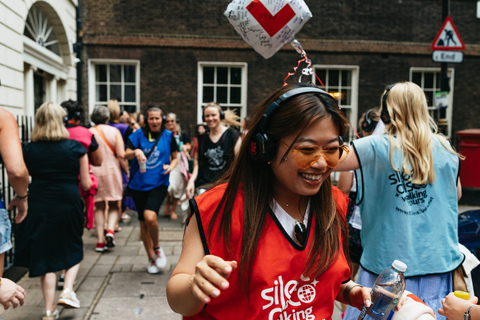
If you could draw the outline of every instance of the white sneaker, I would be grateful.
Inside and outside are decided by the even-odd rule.
[[[150,263],[148,268],[147,271],[150,274],[155,274],[159,273],[159,270],[156,264],[155,259],[151,259],[149,263]]]
[[[59,318],[59,314],[57,308],[56,310],[52,312],[49,310],[45,310],[43,313],[42,320],[55,320]]]
[[[57,305],[62,305],[68,308],[80,308],[80,302],[76,296],[75,292],[68,289],[65,289],[60,295]]]
[[[155,260],[156,266],[160,269],[162,269],[166,267],[167,263],[167,259],[164,252],[162,247],[158,247],[160,248],[158,250],[154,250],[156,255]]]

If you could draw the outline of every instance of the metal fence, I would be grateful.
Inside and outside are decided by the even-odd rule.
[[[23,146],[30,141],[30,135],[33,124],[33,118],[30,116],[18,116],[17,119],[19,130],[20,139]],[[0,191],[3,196],[6,205],[8,205],[13,197],[15,193],[8,182],[8,179],[4,165],[0,163],[1,180],[0,183]],[[4,269],[10,268],[13,264],[14,260],[15,240],[15,236],[16,226],[14,222],[14,218],[16,214],[16,210],[15,208],[9,211],[9,216],[12,223],[12,231],[11,238],[13,246],[11,250],[7,251],[5,255],[5,260]]]

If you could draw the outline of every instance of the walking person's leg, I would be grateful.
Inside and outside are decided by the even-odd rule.
[[[120,208],[120,202],[118,201],[109,201],[108,204],[108,210],[107,231],[106,236],[107,246],[111,248],[115,246],[115,233],[114,235],[115,226],[118,225]]]
[[[64,289],[60,295],[58,302],[58,304],[66,307],[73,308],[80,308],[80,302],[77,297],[73,289],[74,284],[80,267],[80,262],[74,266],[66,270],[65,277],[64,285]]]
[[[97,242],[96,249],[94,249],[98,252],[103,252],[106,248],[106,241],[104,233],[105,219],[105,203],[104,201],[100,201],[95,203],[95,222],[97,234]]]
[[[55,299],[56,274],[52,272],[50,272],[40,277],[42,291],[45,303],[45,309],[53,313],[56,308]]]
[[[147,198],[145,206],[144,215],[145,227],[148,233],[150,240],[145,244],[146,248],[148,254],[150,259],[152,258],[151,254],[153,249],[153,258],[155,261],[155,265],[160,269],[164,269],[167,263],[166,257],[162,249],[159,244],[159,228],[157,219],[160,208],[164,200],[167,195],[168,187],[163,185],[161,185],[149,191]]]

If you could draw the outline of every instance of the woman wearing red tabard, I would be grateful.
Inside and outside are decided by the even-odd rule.
[[[186,227],[183,250],[167,286],[167,298],[172,309],[190,319],[331,319],[335,300],[360,308],[370,300],[370,289],[357,286],[350,278],[350,271],[344,251],[347,235],[346,212],[348,201],[345,195],[331,185],[330,174],[347,150],[340,138],[344,133],[345,121],[333,97],[316,87],[295,84],[281,88],[255,108],[251,116],[251,126],[231,167],[215,187],[191,201],[190,220]]]

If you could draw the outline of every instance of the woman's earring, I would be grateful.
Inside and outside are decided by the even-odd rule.
[[[284,156],[283,159],[284,163],[285,162],[288,160],[287,156]]]

